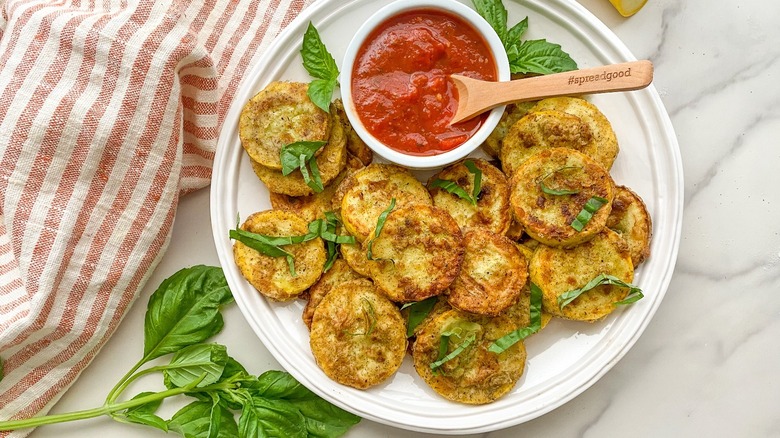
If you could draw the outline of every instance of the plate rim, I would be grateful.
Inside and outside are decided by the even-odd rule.
[[[459,422],[447,421],[444,427],[430,424],[431,416],[412,421],[408,418],[390,418],[376,415],[360,406],[354,406],[344,401],[344,396],[353,390],[331,382],[324,389],[290,363],[258,321],[251,314],[250,305],[234,282],[241,276],[232,259],[232,253],[224,250],[225,245],[232,247],[227,235],[225,225],[225,212],[219,207],[223,177],[222,169],[228,169],[232,151],[228,144],[234,142],[235,126],[230,126],[232,120],[237,121],[242,106],[238,97],[245,93],[258,75],[257,70],[270,61],[278,47],[291,37],[299,32],[301,27],[316,13],[332,4],[340,8],[362,1],[317,0],[305,9],[280,32],[254,66],[250,67],[240,85],[226,115],[217,143],[210,192],[210,202],[212,233],[218,256],[238,305],[247,322],[275,359],[300,382],[323,398],[336,405],[369,420],[413,431],[443,434],[462,434],[487,432],[516,425],[540,416],[566,403],[594,384],[622,359],[641,336],[663,300],[672,278],[679,250],[684,199],[682,161],[678,143],[670,118],[654,86],[635,92],[652,102],[664,143],[668,147],[675,178],[674,193],[679,197],[677,204],[663,205],[673,209],[669,222],[674,228],[668,255],[659,284],[656,298],[635,329],[631,337],[613,354],[608,362],[552,403],[547,403],[524,415],[504,417],[488,409],[479,416],[480,422],[465,426]],[[613,52],[604,62],[628,61],[636,59],[621,40],[599,20],[581,5],[572,0],[554,0],[545,2],[544,8],[569,11],[567,16],[573,14],[585,25],[608,41]],[[232,178],[237,181],[239,172],[234,172]]]

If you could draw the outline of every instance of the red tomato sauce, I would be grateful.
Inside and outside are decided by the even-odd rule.
[[[496,63],[486,42],[469,24],[457,17],[445,12],[424,9],[402,13],[387,20],[371,33],[360,49],[352,73],[352,95],[356,110],[366,129],[375,137],[390,148],[407,154],[424,156],[442,153],[453,149],[462,144],[477,131],[487,114],[449,127],[449,122],[457,107],[457,90],[448,77],[451,73],[487,80],[497,80]]]

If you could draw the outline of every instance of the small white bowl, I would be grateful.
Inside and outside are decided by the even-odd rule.
[[[397,0],[387,5],[368,18],[357,31],[347,48],[341,70],[340,84],[342,99],[348,119],[357,133],[374,152],[389,161],[412,169],[432,169],[445,166],[466,156],[479,147],[499,122],[505,107],[501,106],[493,109],[480,127],[470,139],[452,150],[437,155],[423,156],[407,154],[391,149],[368,132],[362,123],[353,103],[351,86],[353,66],[356,60],[358,51],[372,31],[391,17],[410,10],[423,9],[440,10],[458,17],[473,27],[484,39],[492,53],[495,61],[498,81],[510,81],[509,64],[505,50],[498,36],[489,24],[474,10],[455,0]]]

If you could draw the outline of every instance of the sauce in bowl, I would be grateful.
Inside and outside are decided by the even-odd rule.
[[[466,142],[480,127],[488,114],[450,126],[449,122],[457,107],[457,90],[448,77],[451,73],[487,80],[497,81],[497,66],[491,51],[483,37],[470,25],[455,15],[440,10],[422,9],[403,12],[388,19],[371,32],[359,49],[352,71],[351,84],[353,103],[362,123],[368,132],[390,148],[409,155],[428,156],[447,152]]]

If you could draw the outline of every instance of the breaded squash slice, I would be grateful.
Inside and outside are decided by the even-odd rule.
[[[347,156],[346,149],[346,139],[343,127],[335,122],[327,144],[319,150],[320,154],[315,157],[323,185],[328,186],[345,168]],[[290,196],[305,196],[315,193],[306,183],[299,169],[297,169],[288,175],[283,175],[282,171],[265,166],[255,160],[251,160],[253,170],[258,177],[268,188],[269,192],[282,194]]]
[[[524,162],[517,170],[510,181],[510,202],[515,217],[522,225],[529,236],[547,245],[559,247],[571,247],[586,241],[604,228],[611,209],[611,202],[614,195],[614,183],[608,172],[600,165],[586,155],[568,148],[551,148],[536,154]],[[579,231],[572,225],[590,200],[595,197],[607,201],[593,213],[591,217]]]
[[[512,125],[503,140],[500,157],[503,170],[506,174],[511,176],[522,163],[536,153],[552,147],[564,147],[577,150],[592,157],[596,152],[596,145],[591,134],[589,126],[578,117],[559,111],[549,110],[547,111],[536,111],[528,114]]]
[[[336,259],[330,269],[322,275],[320,279],[310,288],[308,300],[303,310],[302,317],[304,324],[310,329],[315,309],[329,292],[339,285],[348,281],[365,278],[350,268],[348,264],[342,259]]]
[[[463,230],[465,253],[459,275],[446,292],[448,301],[452,306],[462,310],[482,315],[497,316],[518,301],[528,279],[527,262],[515,244],[505,236],[494,233],[484,228],[476,227]]]
[[[373,152],[357,134],[349,121],[343,106],[343,103],[341,99],[336,99],[331,107],[331,111],[335,110],[336,119],[341,123],[345,130],[347,141],[347,152],[356,159],[359,160],[363,167],[369,165],[373,160]]]
[[[263,254],[238,241],[233,246],[234,259],[242,275],[264,296],[277,301],[286,301],[294,299],[311,286],[320,278],[326,259],[326,253],[322,239],[316,238],[309,241],[297,244],[286,245],[281,248],[292,254],[294,259],[295,275],[292,275],[285,257],[274,257]],[[267,236],[284,237],[305,235],[308,231],[308,223],[299,216],[291,212],[276,210],[266,210],[249,216],[240,228],[246,231]]]
[[[402,303],[422,300],[442,293],[457,277],[464,255],[463,238],[459,226],[446,211],[430,205],[422,204],[411,204],[392,210],[387,217],[379,236],[365,241],[363,245],[364,249],[371,250],[372,259],[369,264],[371,277],[379,289],[395,302]]]
[[[339,245],[340,253],[347,264],[355,271],[361,275],[366,277],[370,277],[370,261],[367,259],[365,250],[360,242],[355,244],[343,244]]]
[[[324,218],[324,213],[338,210],[341,205],[333,205],[333,197],[339,185],[347,175],[347,171],[343,170],[322,192],[304,196],[292,196],[271,192],[269,194],[270,202],[273,209],[291,211],[297,214],[308,222],[312,221],[319,218]]]
[[[328,141],[333,123],[329,114],[315,105],[307,95],[308,83],[277,81],[271,83],[253,97],[243,108],[239,120],[239,135],[242,145],[252,160],[269,169],[281,170],[280,152],[283,146],[300,141]]]
[[[635,267],[644,261],[650,254],[650,243],[652,235],[652,220],[642,199],[634,192],[624,186],[617,186],[610,215],[606,226],[615,231],[627,242],[631,255],[632,262]]]
[[[555,97],[541,100],[533,107],[532,112],[554,110],[570,114],[579,118],[589,126],[595,146],[595,152],[589,155],[606,169],[610,170],[619,150],[618,142],[614,130],[606,117],[596,106],[584,99],[573,97]]]
[[[445,210],[454,218],[461,228],[475,226],[481,226],[499,234],[505,234],[510,227],[511,219],[509,204],[509,187],[507,179],[500,170],[484,160],[478,159],[468,159],[448,166],[430,178],[428,182],[428,189],[433,200],[434,205]],[[475,182],[475,177],[463,162],[470,161],[481,173],[481,189],[475,206],[468,200],[463,198],[440,187],[433,187],[432,183],[437,180],[443,180],[454,182],[468,194],[472,196]]]
[[[359,389],[363,389],[379,384],[394,374],[400,366],[405,356],[407,343],[405,323],[397,307],[379,292],[368,279],[349,281],[336,285],[322,300],[314,311],[310,334],[310,345],[316,362],[327,376],[336,382]]]
[[[484,152],[494,158],[500,157],[501,143],[511,126],[529,112],[535,105],[538,101],[530,101],[528,102],[521,102],[507,105],[498,124],[486,139],[482,146]]]
[[[589,241],[570,249],[556,248],[541,246],[536,250],[530,264],[530,279],[543,291],[543,309],[553,315],[568,319],[593,322],[602,319],[614,310],[614,304],[626,298],[630,289],[609,285],[602,285],[585,292],[563,308],[559,306],[558,297],[565,292],[580,288],[601,274],[612,275],[629,284],[633,279],[633,267],[629,250],[626,244],[616,233],[606,228]]]
[[[511,212],[511,206],[510,209],[510,224],[509,228],[506,233],[506,235],[509,239],[514,241],[518,241],[522,238],[524,234],[523,230],[523,226],[516,220]]]
[[[518,342],[502,353],[497,354],[487,350],[494,341],[517,328],[516,320],[506,315],[492,318],[472,314],[455,309],[451,309],[437,315],[430,321],[424,324],[418,333],[412,348],[414,366],[418,373],[431,388],[446,399],[461,403],[477,405],[493,402],[509,392],[523,374],[526,360],[526,350],[522,341]],[[442,358],[454,353],[459,349],[459,353],[439,366],[435,366]],[[446,349],[440,352],[442,344]]]
[[[376,225],[378,217],[389,205],[392,198],[396,200],[396,208],[413,203],[431,204],[431,199],[427,189],[406,169],[395,165],[374,163],[350,175],[345,182],[341,204],[342,220],[349,233],[361,242],[365,240]]]

